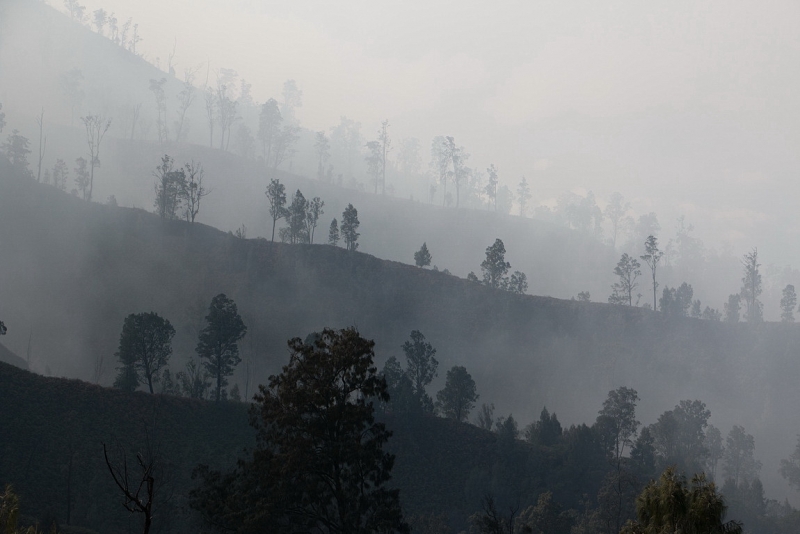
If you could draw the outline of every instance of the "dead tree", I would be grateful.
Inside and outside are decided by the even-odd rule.
[[[113,480],[124,496],[123,506],[131,513],[141,513],[144,517],[144,523],[143,534],[149,534],[152,523],[155,480],[154,474],[155,464],[152,454],[148,454],[148,459],[138,452],[136,458],[138,466],[138,474],[129,472],[126,452],[119,447],[121,455],[121,465],[114,466],[109,458],[106,445],[103,443],[105,461]]]

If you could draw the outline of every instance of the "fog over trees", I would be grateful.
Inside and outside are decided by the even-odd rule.
[[[800,117],[797,92],[800,7],[790,3],[721,5],[578,2],[497,6],[472,2],[458,8],[434,3],[381,4],[205,1],[190,5],[123,0],[4,0],[0,5],[0,524],[2,532],[468,532],[483,533],[796,532],[800,526],[800,389],[796,182]]]

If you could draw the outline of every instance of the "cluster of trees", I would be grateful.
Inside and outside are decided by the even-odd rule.
[[[199,212],[202,199],[210,193],[203,185],[204,172],[202,164],[192,161],[176,169],[174,165],[174,161],[169,155],[165,155],[154,172],[155,180],[155,199],[154,206],[161,219],[173,220],[181,218],[192,224]]]
[[[512,265],[504,259],[506,251],[503,241],[498,238],[495,242],[486,249],[485,256],[485,260],[481,263],[482,279],[480,281],[473,271],[468,274],[467,279],[476,282],[480,282],[490,287],[507,291],[518,294],[522,294],[526,293],[528,288],[527,277],[524,272],[516,271],[509,276],[508,273]]]
[[[466,421],[478,398],[476,384],[464,366],[454,366],[447,371],[445,387],[436,394],[436,402],[427,392],[427,387],[438,374],[438,361],[435,356],[436,350],[419,330],[414,330],[402,347],[406,362],[405,369],[395,356],[390,357],[384,366],[382,374],[386,381],[389,395],[385,407],[388,411],[404,416],[418,416],[424,413],[437,413],[447,418],[461,422]]]
[[[116,356],[121,364],[113,386],[128,391],[134,391],[144,383],[151,394],[155,392],[155,384],[162,383],[161,393],[183,395],[194,398],[204,398],[211,387],[214,399],[218,402],[226,396],[227,377],[231,376],[235,368],[240,362],[238,343],[248,331],[238,312],[235,302],[221,293],[212,299],[206,319],[206,326],[200,331],[196,352],[202,364],[202,369],[190,358],[185,371],[178,372],[174,379],[168,365],[172,352],[172,340],[176,332],[171,323],[154,312],[130,314],[124,321]],[[234,385],[230,395],[235,399],[239,398],[238,385]]]
[[[639,257],[650,269],[653,294],[652,308],[672,317],[690,317],[737,323],[742,319],[742,306],[744,305],[743,320],[754,324],[763,321],[763,304],[759,298],[763,291],[762,278],[757,248],[742,256],[742,285],[739,292],[730,295],[721,312],[708,306],[703,309],[700,300],[693,299],[694,291],[691,285],[685,282],[674,288],[664,287],[660,298],[656,301],[658,287],[657,272],[665,252],[659,249],[657,237],[649,235],[645,243],[645,253]],[[608,299],[608,303],[632,306],[639,306],[642,294],[637,292],[639,285],[638,278],[642,275],[641,264],[635,257],[623,253],[614,270],[617,281],[612,286],[612,293]],[[791,322],[795,321],[794,312],[798,307],[795,285],[789,284],[783,289],[780,304],[782,322]],[[651,308],[650,303],[644,303],[642,307]]]
[[[64,159],[57,159],[51,171],[42,167],[47,145],[44,133],[44,110],[36,118],[39,134],[38,150],[36,156],[38,161],[36,177],[30,167],[28,156],[32,153],[30,140],[14,128],[0,148],[0,154],[5,157],[18,174],[56,187],[65,191],[69,178],[69,169]],[[111,125],[111,120],[100,114],[82,116],[80,121],[84,124],[87,146],[86,157],[81,156],[75,160],[74,177],[75,188],[71,190],[73,195],[80,196],[85,200],[92,201],[95,171],[100,165],[100,151],[103,140]],[[5,116],[0,103],[0,134],[5,126]]]
[[[279,237],[284,242],[313,244],[315,232],[321,216],[325,213],[323,209],[325,204],[318,196],[308,201],[298,188],[290,204],[287,208],[287,199],[284,184],[280,183],[280,179],[272,179],[265,193],[269,203],[269,212],[273,223],[271,240],[274,241],[276,225],[279,220],[286,220],[286,226],[279,229]],[[357,250],[359,234],[357,230],[360,225],[357,210],[349,203],[342,215],[341,227],[335,217],[332,221],[329,228],[328,243],[336,247],[341,238],[348,250]]]
[[[583,463],[601,468],[602,477],[595,508],[588,508],[577,515],[554,513],[551,519],[563,522],[552,530],[527,530],[534,532],[570,532],[570,528],[577,528],[581,532],[635,533],[660,532],[665,521],[673,521],[673,526],[707,520],[718,527],[722,525],[726,506],[716,490],[715,480],[725,480],[723,494],[747,495],[747,507],[762,510],[761,515],[753,520],[766,521],[767,508],[779,505],[765,499],[758,473],[761,464],[754,457],[755,441],[741,426],[733,426],[724,442],[720,430],[709,423],[710,412],[700,400],[685,400],[661,415],[655,423],[644,427],[635,417],[639,394],[631,388],[621,387],[610,392],[593,426],[581,425],[563,429],[555,414],[544,408],[539,419],[527,426],[521,436],[513,416],[493,419],[493,405],[482,405],[477,425],[515,439],[522,437],[532,445],[550,450],[568,450],[579,443]],[[508,515],[500,514],[492,502],[485,503],[483,512],[475,515],[473,521],[481,532],[511,532],[508,527],[514,524],[517,531],[530,524],[531,509],[518,513],[518,507]],[[666,487],[685,504],[693,502],[715,502],[706,515],[690,506],[679,509],[658,505],[667,498]],[[784,461],[787,479],[798,474],[797,451],[792,459]],[[487,524],[505,524],[505,530],[489,530]],[[728,523],[727,528],[741,528],[740,523]],[[684,532],[710,532],[714,530],[690,530]],[[744,507],[738,507],[735,511],[744,515]],[[693,478],[688,486],[685,476]]]
[[[106,37],[117,45],[137,56],[136,45],[143,40],[138,31],[138,24],[133,24],[131,17],[121,24],[114,12],[110,13],[101,8],[89,13],[84,5],[80,4],[77,0],[64,0],[64,5],[70,17],[74,20],[89,27],[93,26],[98,34]]]

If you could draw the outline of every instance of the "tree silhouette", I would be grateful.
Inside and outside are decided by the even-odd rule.
[[[486,248],[486,258],[481,264],[481,268],[483,275],[483,283],[488,286],[495,288],[499,288],[503,287],[504,279],[511,265],[505,261],[505,248],[502,240],[497,238],[494,244]]]
[[[272,233],[271,240],[274,242],[276,224],[278,220],[284,218],[286,215],[286,207],[285,209],[286,199],[285,186],[277,179],[272,179],[265,193],[268,199],[270,207],[269,212],[273,222]]]
[[[171,341],[176,333],[170,322],[153,312],[128,315],[124,321],[119,343],[119,348],[116,355],[122,364],[117,382],[122,389],[133,390],[142,382],[146,383],[151,394],[154,393],[153,383],[158,381],[160,369],[168,364],[169,358],[172,353]],[[135,372],[135,377],[130,375]]]
[[[416,266],[423,268],[430,265],[432,257],[429,251],[425,242],[424,242],[419,251],[414,253],[414,258]]]
[[[664,254],[658,247],[658,242],[656,237],[652,235],[649,235],[645,243],[645,254],[640,257],[648,265],[651,270],[652,277],[653,297],[653,310],[657,311],[656,293],[658,285],[656,277],[657,269],[659,263]]]
[[[216,385],[215,401],[220,402],[222,386],[227,385],[227,376],[232,375],[235,367],[241,360],[239,354],[238,341],[242,339],[246,333],[247,329],[238,312],[236,304],[224,294],[219,294],[212,299],[208,314],[206,317],[207,325],[201,330],[196,351],[208,373],[215,379]]]
[[[794,285],[788,284],[783,290],[780,305],[782,311],[781,316],[782,322],[794,322],[794,311],[797,306],[797,296]]]
[[[346,245],[347,250],[354,251],[358,249],[358,243],[357,241],[360,235],[357,231],[360,224],[357,211],[352,204],[348,204],[344,211],[342,216],[341,233]]]
[[[298,337],[289,341],[290,359],[280,374],[270,377],[268,384],[260,386],[251,411],[251,423],[256,429],[257,443],[251,459],[240,461],[240,467],[232,474],[224,475],[201,466],[196,472],[205,484],[191,493],[193,507],[199,509],[212,524],[240,532],[326,532],[351,533],[388,532],[407,533],[409,529],[402,516],[398,490],[387,489],[395,457],[382,449],[392,433],[374,419],[374,401],[388,402],[387,384],[373,365],[374,343],[361,337],[354,328],[337,331],[326,329],[303,342]]]
[[[461,422],[466,420],[468,416],[479,396],[477,393],[475,383],[471,376],[463,366],[455,366],[447,371],[445,387],[437,393],[437,406],[441,411],[445,417]]]
[[[638,286],[636,280],[641,274],[640,265],[638,261],[624,252],[614,270],[614,274],[618,277],[618,282],[612,285],[612,295],[608,298],[609,303],[633,306],[632,297],[635,290]]]
[[[328,243],[334,246],[338,246],[338,242],[340,238],[338,223],[335,217],[331,222],[329,229],[329,234]]]

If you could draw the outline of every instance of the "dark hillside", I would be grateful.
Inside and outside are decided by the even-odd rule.
[[[131,460],[137,452],[153,450],[161,465],[156,472],[157,491],[156,532],[199,532],[199,518],[188,506],[188,492],[196,484],[189,476],[198,462],[229,470],[245,448],[253,445],[253,434],[247,423],[245,404],[225,402],[219,404],[160,395],[122,393],[76,380],[44,378],[0,362],[0,428],[14,430],[0,432],[0,483],[11,483],[21,497],[25,514],[46,522],[68,523],[106,534],[134,530],[138,519],[125,512],[103,460],[103,443],[122,443]],[[541,451],[520,442],[501,448],[497,435],[466,424],[456,424],[433,416],[406,422],[389,417],[387,423],[395,431],[388,448],[397,455],[392,484],[400,489],[404,510],[409,517],[421,514],[445,515],[453,526],[466,527],[466,518],[480,508],[480,500],[488,490],[524,503],[534,502],[538,494],[550,488],[560,503],[577,508],[583,492],[595,493],[603,471],[575,475],[558,460],[569,457],[569,444],[563,452]]]
[[[196,333],[211,297],[222,291],[236,300],[250,329],[243,351],[254,360],[256,382],[262,382],[284,362],[286,339],[326,327],[357,325],[364,336],[375,339],[380,360],[395,354],[412,329],[421,329],[438,350],[441,378],[452,365],[465,365],[477,380],[481,401],[494,402],[502,415],[512,411],[522,423],[532,420],[544,404],[567,423],[592,421],[607,391],[623,384],[636,388],[642,398],[640,420],[649,422],[684,398],[698,398],[709,404],[715,426],[745,425],[756,437],[768,490],[776,485],[778,460],[789,454],[800,419],[795,409],[800,393],[793,384],[800,371],[797,350],[800,328],[789,324],[735,325],[686,319],[672,320],[645,310],[509,294],[451,276],[328,246],[293,246],[258,240],[243,240],[205,226],[162,221],[148,212],[86,203],[58,191],[0,173],[0,224],[6,229],[0,237],[4,260],[0,276],[0,312],[9,329],[8,345],[19,353],[33,331],[33,367],[69,376],[91,377],[97,357],[105,357],[104,384],[113,380],[113,358],[123,318],[131,312],[155,311],[172,320],[178,332],[172,370],[178,370],[193,351]],[[241,373],[231,381],[245,386]]]
[[[127,451],[129,462],[135,462],[135,453],[152,450],[161,462],[155,476],[161,481],[157,490],[161,508],[158,512],[162,532],[185,525],[192,525],[193,518],[187,507],[187,490],[191,485],[190,475],[195,465],[201,462],[219,466],[231,465],[243,447],[250,446],[253,440],[244,405],[229,403],[219,405],[168,396],[124,393],[79,381],[43,377],[0,363],[0,482],[13,484],[23,503],[23,513],[49,523],[53,520],[66,525],[69,509],[70,524],[88,527],[101,533],[124,532],[138,524],[138,519],[124,510],[119,496],[103,461],[103,444],[119,443]]]

